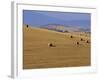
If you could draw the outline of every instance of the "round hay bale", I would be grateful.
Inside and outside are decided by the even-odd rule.
[[[83,41],[83,38],[79,39],[82,41]]]
[[[71,38],[73,38],[72,34],[70,37]]]
[[[29,26],[30,25],[26,25],[27,29]]]
[[[87,39],[86,43],[90,43]]]
[[[53,44],[52,43],[48,43],[48,47],[53,47]]]
[[[77,45],[79,45],[79,42],[77,42]]]

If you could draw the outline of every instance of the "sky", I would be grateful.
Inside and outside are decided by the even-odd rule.
[[[80,26],[78,27],[90,28],[91,24],[91,14],[89,13],[82,13],[68,12],[58,12],[54,11],[56,12],[52,11],[43,11],[29,10],[23,10],[23,24],[27,24],[32,26],[39,27],[44,25],[53,24],[58,24],[66,26],[72,26],[77,27]]]

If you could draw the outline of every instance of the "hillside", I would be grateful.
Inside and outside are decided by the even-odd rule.
[[[61,32],[81,32],[79,31],[84,32],[90,32],[90,28],[87,28],[79,26],[72,26],[68,25],[64,26],[66,25],[56,24],[48,24],[46,25],[40,26],[40,28],[49,29],[49,30],[53,30]]]
[[[38,28],[32,27],[26,28],[25,26],[23,29],[24,32],[22,33],[24,34],[23,37],[23,41],[24,39],[23,44],[24,44],[23,46],[24,50],[23,57],[23,68],[26,69],[42,68],[46,68],[61,67],[67,67],[84,66],[89,66],[91,64],[90,61],[90,44],[86,43],[86,40],[89,40],[90,42],[90,37],[88,36],[84,36],[84,34],[81,36],[78,35],[74,33],[63,33],[50,30]],[[50,47],[49,48],[48,43],[51,43],[56,46],[53,47]],[[80,41],[81,37],[85,40],[84,41]],[[75,43],[79,42],[80,44],[78,45]],[[73,37],[74,38],[70,38],[71,34]]]

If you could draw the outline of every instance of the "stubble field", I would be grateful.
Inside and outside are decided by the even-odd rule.
[[[27,69],[50,68],[67,67],[72,67],[87,66],[91,65],[90,58],[91,60],[90,55],[91,57],[90,50],[90,43],[86,43],[87,40],[91,41],[90,40],[90,36],[84,36],[86,35],[85,33],[81,35],[80,35],[73,33],[63,33],[49,30],[37,28],[30,27],[28,28],[24,27],[23,30],[23,49],[24,47],[23,52],[23,69]],[[55,46],[51,46],[53,47],[48,46],[48,43],[51,43]],[[70,37],[72,34],[73,38],[70,38]],[[80,40],[82,37],[83,41]],[[79,42],[79,44],[76,43]]]

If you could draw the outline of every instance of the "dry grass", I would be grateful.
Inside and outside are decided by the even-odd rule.
[[[78,35],[74,33],[73,36],[75,37],[71,39],[70,36],[73,34],[71,33],[62,33],[49,30],[42,29],[36,28],[30,28],[32,27],[26,28],[25,27],[23,28],[24,32],[24,37],[23,35],[24,41],[24,43],[23,47],[24,45],[23,62],[23,69],[28,69],[43,68],[66,67],[84,66],[88,66],[92,63],[89,62],[91,61],[90,58],[90,44],[86,43],[87,38],[89,40],[91,39],[88,37],[86,37],[82,35],[82,38],[86,41],[80,41],[81,36]],[[54,47],[48,47],[48,43],[52,43],[57,46]],[[77,45],[76,42],[79,41],[80,43],[80,45]]]

